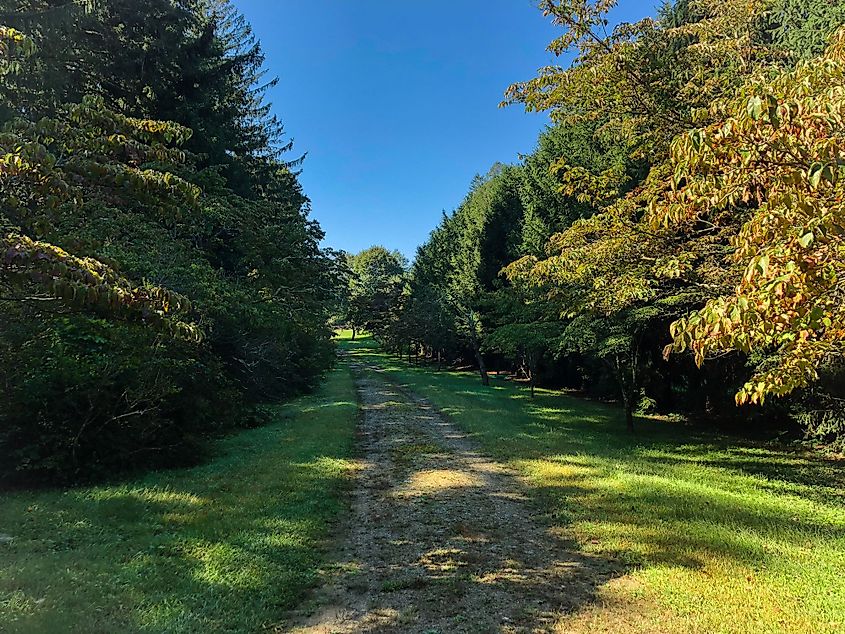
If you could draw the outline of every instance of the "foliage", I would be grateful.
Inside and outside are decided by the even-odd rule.
[[[500,268],[517,254],[522,237],[520,224],[524,215],[521,168],[496,164],[486,176],[473,179],[470,192],[452,215],[444,215],[440,225],[432,233],[428,242],[420,247],[410,273],[410,298],[401,317],[402,323],[414,323],[422,327],[409,329],[405,340],[416,343],[440,360],[470,355],[478,366],[482,382],[486,384],[488,380],[482,349],[484,339],[491,326],[485,322],[492,295],[500,285],[498,275]]]
[[[623,147],[602,141],[597,135],[598,123],[582,123],[572,125],[556,125],[549,128],[539,137],[537,149],[525,158],[520,173],[520,194],[524,211],[522,222],[522,240],[518,250],[518,254],[541,257],[545,254],[548,241],[554,234],[566,228],[577,219],[593,215],[597,210],[590,200],[584,198],[579,188],[567,189],[561,181],[570,177],[568,168],[579,171],[582,175],[626,172],[633,177],[639,167],[629,162]],[[565,162],[559,157],[566,157]]]
[[[347,257],[347,265],[350,271],[348,293],[346,323],[354,330],[367,330],[379,336],[386,336],[391,320],[391,311],[399,301],[403,291],[405,271],[407,267],[407,260],[397,251],[391,252],[380,246],[374,246],[359,253]]]
[[[814,57],[823,53],[831,36],[845,21],[845,5],[835,0],[774,0],[769,9],[769,18],[772,23],[771,33],[774,46],[788,51],[791,55],[806,59]]]
[[[841,387],[845,374],[840,357],[819,368],[819,378],[806,389],[799,392],[790,404],[794,417],[806,431],[807,436],[841,454],[845,452],[845,399],[841,398]]]
[[[738,402],[760,402],[767,393],[784,394],[812,379],[813,367],[837,352],[830,344],[841,337],[830,318],[832,300],[816,284],[835,286],[836,265],[815,253],[797,252],[811,246],[824,207],[835,218],[837,193],[815,206],[805,194],[836,179],[837,88],[841,79],[828,58],[779,72],[779,79],[771,79],[771,68],[784,58],[765,47],[766,7],[752,3],[677,5],[664,12],[663,24],[646,21],[632,27],[621,26],[607,39],[596,34],[608,5],[550,2],[543,6],[568,32],[550,46],[556,53],[574,44],[581,54],[571,70],[546,70],[539,79],[512,87],[509,96],[533,108],[551,108],[561,118],[572,112],[596,120],[604,116],[637,155],[646,147],[653,165],[641,187],[616,202],[623,181],[607,172],[596,175],[575,167],[563,166],[562,190],[607,208],[601,214],[578,222],[549,240],[547,258],[527,257],[506,268],[512,280],[532,283],[546,290],[547,299],[578,323],[591,319],[587,332],[576,332],[577,351],[607,357],[606,350],[629,350],[626,375],[635,376],[638,362],[630,344],[665,324],[678,310],[706,301],[706,308],[678,321],[672,328],[676,349],[694,348],[699,364],[708,352],[776,348],[737,395]],[[631,62],[646,54],[661,60],[662,50],[679,47],[683,55],[674,67],[661,69]],[[621,77],[604,82],[589,82],[611,62],[622,68]],[[682,104],[665,98],[664,87],[671,85],[688,97]],[[665,143],[653,134],[677,134],[668,159]],[[608,111],[598,106],[610,91],[620,101]],[[638,388],[635,380],[622,385],[625,404]],[[777,212],[785,194],[791,215]],[[738,281],[734,299],[720,295]],[[823,318],[834,326],[825,342]],[[693,119],[705,125],[687,132]],[[588,103],[576,110],[575,101]],[[721,260],[730,253],[733,263]]]
[[[170,172],[138,167],[153,160],[161,163],[178,161],[184,155],[164,144],[171,141],[183,142],[191,132],[175,124],[129,118],[106,110],[101,99],[90,97],[62,112],[59,119],[42,119],[35,123],[20,119],[7,123],[0,134],[0,194],[7,203],[0,220],[5,229],[0,245],[4,251],[3,267],[0,271],[0,288],[25,292],[33,285],[59,299],[78,305],[137,314],[143,320],[166,325],[179,334],[197,334],[196,327],[178,319],[180,315],[190,310],[190,302],[179,294],[154,285],[138,286],[95,258],[77,256],[38,238],[56,236],[55,218],[72,214],[90,200],[108,201],[113,204],[139,203],[166,223],[179,216],[181,210],[196,207],[199,189]]]
[[[484,339],[484,348],[502,353],[511,358],[522,358],[527,365],[527,370],[532,397],[533,397],[540,363],[546,353],[555,347],[554,343],[560,336],[560,324],[552,322],[535,322],[531,323],[507,323],[495,329]]]
[[[845,353],[845,324],[841,298],[843,218],[842,145],[845,140],[845,31],[837,32],[826,54],[772,78],[757,77],[730,99],[712,104],[716,124],[693,130],[674,143],[673,160],[678,188],[655,200],[649,215],[652,223],[687,225],[703,220],[718,225],[724,212],[745,207],[744,223],[733,240],[733,259],[745,269],[734,294],[710,298],[704,307],[673,324],[674,350],[692,349],[700,364],[708,354],[733,348],[749,353],[762,349],[774,351],[737,395],[737,402],[760,402],[768,395],[781,396],[816,379],[818,366]]]
[[[473,342],[484,338],[493,363],[523,361],[528,347],[551,360],[547,378],[611,398],[611,380],[632,424],[637,399],[654,401],[658,409],[682,406],[727,415],[733,390],[741,404],[807,387],[841,355],[838,240],[841,199],[841,35],[821,58],[821,38],[844,20],[839,3],[784,0],[685,0],[664,4],[656,17],[606,30],[613,0],[546,0],[539,7],[563,33],[547,47],[555,56],[574,49],[576,56],[570,67],[550,66],[533,79],[509,87],[504,104],[521,103],[529,111],[548,110],[554,122],[520,166],[495,167],[485,179],[476,179],[463,205],[445,219],[418,252],[412,271],[406,323],[420,324],[441,297],[453,312],[451,338],[421,328],[422,347],[450,346],[453,360],[473,354],[481,370],[485,365]],[[787,409],[810,430],[832,429],[799,414],[807,398],[798,393],[792,401],[760,412],[774,429]],[[693,350],[700,369],[680,355],[662,358],[663,349],[674,340],[673,351]],[[534,326],[547,325],[560,336],[534,338]],[[826,399],[841,399],[841,389],[828,382]]]
[[[263,179],[273,174],[274,166],[292,146],[283,140],[283,126],[271,113],[264,94],[277,80],[265,78],[263,52],[246,22],[229,0],[147,0],[142,7],[130,0],[95,2],[28,0],[23,5],[15,0],[1,0],[0,22],[14,26],[31,37],[40,51],[23,65],[23,71],[0,85],[4,110],[14,103],[35,120],[52,114],[65,103],[79,103],[86,94],[101,95],[109,109],[136,117],[175,121],[195,132],[185,147],[200,157],[200,166],[219,165],[231,190],[247,197],[266,190]],[[297,164],[297,158],[285,164]]]
[[[549,110],[554,120],[568,125],[597,121],[599,136],[625,148],[631,156],[640,160],[660,159],[665,155],[672,137],[690,127],[692,110],[729,90],[741,77],[742,69],[770,54],[762,42],[766,32],[757,26],[763,0],[718,2],[707,0],[680,3],[666,7],[658,19],[646,18],[634,24],[622,24],[605,36],[606,13],[616,4],[615,0],[544,0],[539,7],[556,25],[563,28],[563,34],[550,43],[548,50],[557,56],[572,48],[577,50],[576,62],[569,68],[554,66],[543,68],[537,78],[513,85],[507,90],[505,104],[522,103],[530,111]]]
[[[0,477],[21,482],[43,479],[73,481],[122,469],[197,461],[207,438],[229,428],[258,423],[257,405],[313,389],[334,358],[327,321],[338,297],[342,268],[337,254],[319,247],[324,233],[308,216],[309,204],[292,169],[298,160],[285,161],[280,124],[269,113],[260,79],[263,56],[246,23],[229,3],[175,2],[44,3],[38,0],[22,8],[16,3],[0,4],[0,16],[7,24],[0,92],[0,198],[0,293],[3,406],[0,410]]]
[[[146,327],[77,315],[42,315],[38,322],[39,332],[34,336],[25,314],[8,311],[0,332],[0,353],[5,361],[0,374],[5,393],[0,442],[4,458],[0,472],[6,481],[25,483],[40,478],[66,482],[105,475],[115,471],[194,462],[205,455],[202,436],[225,427],[223,415],[241,415],[236,408],[223,402],[227,397],[235,401],[239,395],[225,379],[219,360],[206,353],[198,354],[193,343],[157,337]]]
[[[485,178],[476,177],[466,198],[447,222],[453,225],[452,231],[457,240],[451,249],[449,261],[451,271],[447,279],[450,296],[457,302],[473,308],[483,293],[494,290],[500,269],[516,255],[520,238],[519,226],[523,212],[519,189],[520,169],[498,164],[493,166]]]

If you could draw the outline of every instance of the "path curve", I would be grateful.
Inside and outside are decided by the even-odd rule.
[[[515,473],[481,454],[473,442],[424,399],[393,383],[375,368],[352,363],[362,412],[358,437],[360,462],[341,566],[314,598],[315,610],[284,630],[298,634],[397,633],[421,634],[550,632],[559,617],[594,598],[595,588],[614,574],[607,564],[578,553],[540,521],[526,497],[523,483]]]

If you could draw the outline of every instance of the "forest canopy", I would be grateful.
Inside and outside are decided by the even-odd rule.
[[[612,0],[542,0],[539,7],[561,33],[547,47],[554,55],[575,51],[572,65],[542,68],[537,77],[510,86],[502,103],[550,113],[553,122],[540,137],[536,150],[518,165],[496,165],[485,177],[477,177],[459,208],[447,215],[419,249],[390,320],[382,320],[375,332],[389,346],[441,360],[474,362],[485,382],[490,364],[537,382],[568,386],[623,403],[630,429],[636,409],[683,410],[747,425],[754,419],[775,428],[798,421],[810,437],[841,444],[845,438],[843,343],[843,135],[845,128],[845,9],[840,2],[783,0],[681,0],[663,5],[656,17],[607,29]]]
[[[333,358],[327,319],[335,304],[343,261],[319,245],[323,236],[297,179],[298,159],[267,102],[263,52],[241,15],[225,0],[157,0],[138,2],[32,1],[0,3],[0,307],[0,381],[5,399],[0,414],[0,477],[11,481],[78,480],[122,469],[195,461],[204,453],[205,439],[227,429],[261,422],[263,405],[314,387]]]
[[[266,76],[263,51],[244,18],[228,0],[73,1],[65,0],[0,1],[0,385],[0,480],[77,482],[117,471],[199,461],[213,435],[266,421],[267,406],[316,387],[335,357],[331,325],[369,331],[389,350],[445,365],[472,366],[486,386],[491,370],[504,370],[531,386],[565,387],[622,404],[630,430],[637,411],[679,412],[736,426],[800,427],[810,439],[845,447],[845,314],[843,310],[845,87],[845,7],[831,0],[678,0],[663,4],[656,16],[610,28],[611,0],[541,0],[539,7],[558,32],[547,48],[555,56],[574,53],[572,64],[550,66],[505,90],[502,106],[550,113],[551,123],[519,164],[496,164],[472,181],[460,206],[444,216],[409,264],[400,253],[378,246],[354,255],[327,250],[297,173],[302,162],[265,96],[276,80]]]

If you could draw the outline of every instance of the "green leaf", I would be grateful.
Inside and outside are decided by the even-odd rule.
[[[832,184],[834,184],[836,180],[836,172],[831,164],[826,164],[822,170],[821,174],[823,179]]]
[[[819,186],[821,179],[824,167],[822,163],[818,162],[814,162],[810,167],[808,172],[809,182],[812,188],[816,188]]]
[[[768,255],[763,255],[758,258],[757,266],[762,275],[766,275],[768,271],[769,267],[769,262],[770,260]]]
[[[780,127],[780,123],[777,110],[778,106],[778,102],[776,98],[772,95],[768,95],[766,99],[767,102],[768,116],[770,123],[776,128]]]
[[[747,104],[747,111],[752,120],[759,120],[762,115],[763,109],[763,102],[762,98],[758,96],[753,96],[755,97],[750,98]]]

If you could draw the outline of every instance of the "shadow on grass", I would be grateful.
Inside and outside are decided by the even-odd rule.
[[[690,596],[688,608],[710,620],[714,627],[738,631],[764,624],[776,631],[837,631],[845,610],[845,477],[843,461],[712,433],[691,424],[640,418],[635,436],[625,434],[622,413],[610,406],[544,390],[532,401],[513,383],[486,390],[468,373],[439,372],[399,362],[366,345],[349,351],[350,356],[378,365],[394,380],[429,399],[496,459],[512,465],[528,478],[539,507],[573,539],[579,552],[618,560],[649,578],[657,594],[663,592],[666,602],[676,604],[679,596]],[[785,614],[797,624],[790,630],[781,621]]]
[[[0,498],[0,533],[12,535],[12,542],[0,545],[0,632],[253,632],[278,619],[300,599],[307,588],[315,582],[329,528],[344,505],[341,493],[348,483],[357,407],[348,371],[337,370],[322,393],[278,409],[275,423],[225,439],[215,460],[199,467],[155,473],[135,482],[64,491],[14,493]]]
[[[554,531],[544,522],[538,522],[536,509],[525,495],[525,486],[512,472],[477,452],[477,446],[434,408],[367,367],[358,365],[362,410],[361,447],[364,458],[355,498],[349,557],[341,569],[354,570],[358,578],[345,578],[329,600],[351,620],[335,624],[334,610],[327,610],[328,620],[318,622],[306,632],[341,631],[395,632],[400,631],[474,632],[549,631],[559,614],[575,611],[596,601],[598,588],[627,571],[626,564],[606,555],[585,553],[571,536]],[[362,614],[361,604],[373,611]]]

